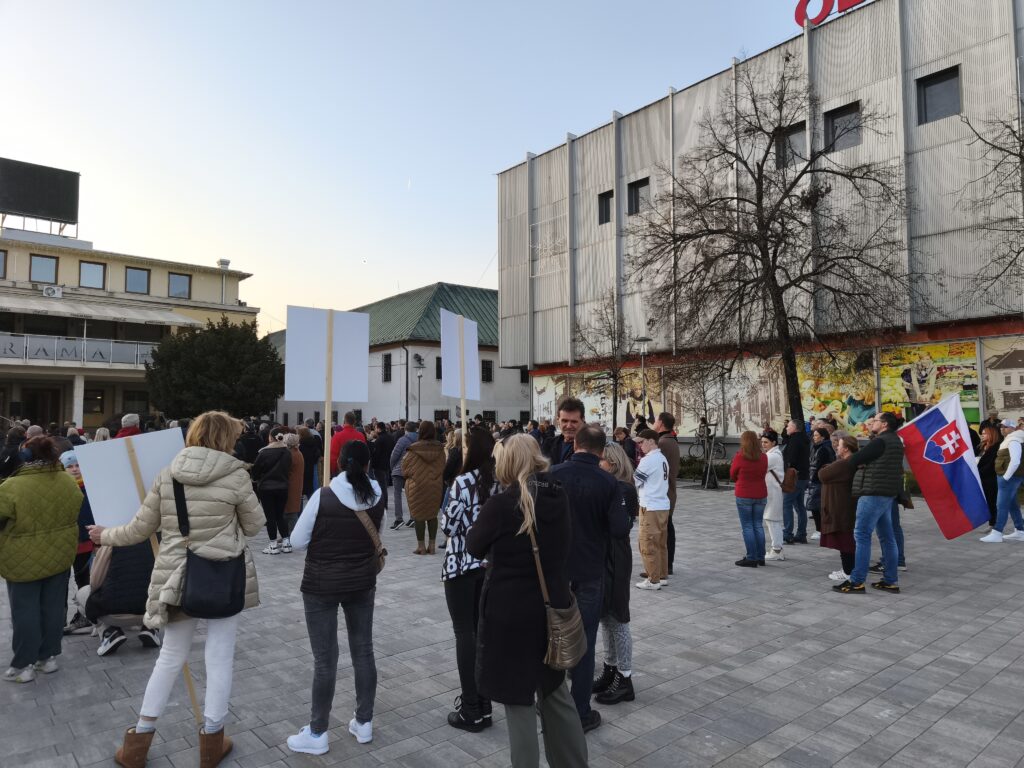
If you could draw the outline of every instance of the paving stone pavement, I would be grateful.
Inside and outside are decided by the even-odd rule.
[[[926,509],[904,514],[909,570],[900,576],[904,594],[835,595],[825,575],[839,566],[837,553],[810,544],[786,547],[787,560],[759,570],[732,566],[743,551],[731,493],[683,489],[677,519],[679,548],[671,587],[659,592],[634,591],[632,603],[636,702],[601,708],[604,726],[587,736],[593,768],[695,766],[796,768],[889,766],[994,768],[1024,763],[1024,543],[980,544],[975,535],[945,543]],[[303,555],[262,556],[265,534],[253,540],[263,605],[243,615],[238,637],[231,711],[226,728],[236,746],[225,766],[401,766],[405,768],[497,768],[510,764],[503,708],[495,707],[495,726],[480,735],[454,731],[444,721],[458,690],[453,636],[439,579],[441,556],[413,556],[414,531],[405,528],[384,534],[391,555],[378,587],[374,634],[379,677],[372,745],[358,745],[346,730],[354,700],[351,666],[343,636],[329,754],[318,758],[289,753],[285,738],[308,722],[312,663],[298,589]],[[97,657],[95,637],[66,638],[59,671],[29,684],[0,687],[0,768],[109,765],[124,728],[134,723],[155,655],[132,639],[110,658]],[[197,735],[183,684],[179,684],[160,723],[148,763],[151,768],[181,768],[198,765]],[[10,614],[5,590],[0,596],[0,649],[10,648]],[[201,694],[204,668],[200,642],[189,657]]]

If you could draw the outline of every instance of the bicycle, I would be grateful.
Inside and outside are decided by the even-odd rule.
[[[709,456],[714,460],[726,459],[726,450],[724,444],[715,440],[715,434],[713,430],[706,430],[701,434],[702,430],[699,428],[692,431],[697,437],[698,441],[690,445],[688,452],[689,458],[704,460]],[[707,425],[711,427],[716,425]]]

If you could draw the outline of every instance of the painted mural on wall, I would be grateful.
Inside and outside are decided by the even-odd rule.
[[[982,342],[982,356],[984,361],[986,401],[983,416],[997,410],[1000,418],[1018,419],[1024,416],[1024,338],[1017,336],[985,339]]]
[[[587,421],[599,423],[611,430],[613,409],[617,409],[617,425],[632,425],[635,417],[646,413],[649,420],[654,418],[661,409],[661,388],[660,368],[646,370],[647,388],[645,402],[640,370],[624,372],[617,403],[613,402],[612,386],[608,376],[598,373],[566,374],[551,376],[540,376],[531,378],[534,414],[539,419],[557,420],[557,403],[566,396],[576,397],[584,403]]]
[[[877,411],[874,357],[871,350],[857,351],[840,351],[833,354],[804,354],[797,357],[798,375],[805,418],[809,420],[834,418],[841,429],[859,437],[867,437],[866,421]]]
[[[734,364],[730,375],[724,379],[725,397],[725,411],[724,428],[719,427],[718,434],[737,438],[745,430],[761,431],[768,427],[778,431],[785,422],[787,409],[784,382],[780,362],[776,359],[767,360],[745,359]]]
[[[967,421],[978,423],[980,410],[977,360],[977,345],[975,341],[957,341],[904,346],[881,349],[879,355],[882,409],[903,415],[906,419],[912,419],[950,394],[959,394]]]

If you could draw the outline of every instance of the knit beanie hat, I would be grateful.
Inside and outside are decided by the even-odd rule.
[[[74,464],[78,464],[78,460],[74,451],[66,451],[60,455],[60,461],[65,469]]]

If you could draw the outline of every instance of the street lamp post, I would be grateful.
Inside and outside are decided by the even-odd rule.
[[[647,420],[647,393],[646,382],[645,359],[648,353],[648,345],[653,339],[646,336],[641,336],[636,339],[636,343],[640,345],[641,372],[642,386],[642,406],[644,419]]]
[[[421,382],[422,384],[423,371],[425,367],[421,362],[415,366],[417,381],[417,420],[422,422]]]

